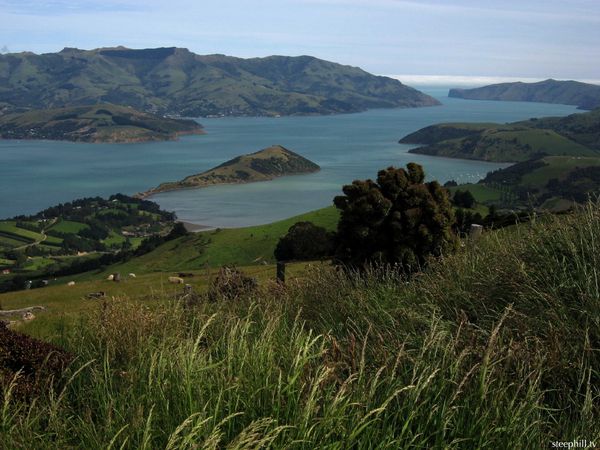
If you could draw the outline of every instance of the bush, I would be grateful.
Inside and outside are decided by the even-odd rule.
[[[467,190],[464,191],[458,190],[454,193],[453,199],[453,203],[458,207],[466,208],[468,209],[472,208],[475,203],[475,199],[471,192]]]
[[[361,181],[357,180],[343,188],[344,195],[334,198],[335,206],[342,211],[337,233],[336,259],[345,265],[357,268],[363,268],[374,262],[396,264],[407,272],[418,270],[430,255],[440,255],[446,250],[455,246],[456,238],[452,231],[454,218],[446,190],[441,187],[437,181],[424,183],[425,174],[421,166],[410,162],[406,169],[390,167],[379,172],[376,182],[369,180]]]
[[[247,296],[257,288],[257,281],[253,278],[247,276],[241,271],[235,268],[224,266],[219,271],[215,278],[211,281],[208,293],[208,296],[211,301],[224,300],[236,300]]]
[[[328,232],[325,228],[317,226],[310,222],[299,222],[290,227],[287,234],[280,239],[275,249],[274,255],[278,261],[301,260],[313,260],[325,258],[331,256],[333,252],[333,233]]]
[[[0,389],[0,398],[6,394],[9,385],[14,381],[12,396],[22,399],[38,395],[47,381],[56,381],[60,376],[72,359],[71,355],[60,348],[48,343],[32,338],[28,336],[8,329],[4,323],[0,320]]]

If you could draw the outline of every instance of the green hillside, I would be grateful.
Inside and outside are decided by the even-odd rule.
[[[105,199],[98,197],[80,199],[51,207],[31,216],[20,216],[13,219],[0,221],[0,269],[8,269],[10,273],[0,274],[0,291],[22,289],[28,279],[37,287],[43,285],[42,279],[48,280],[64,273],[74,273],[73,264],[93,264],[97,267],[118,261],[123,252],[138,252],[145,239],[165,239],[174,227],[174,214],[160,210],[155,203],[118,194]],[[93,267],[83,265],[79,271],[90,271]]]
[[[592,112],[571,115],[563,118],[544,118],[506,124],[446,123],[429,126],[403,137],[399,142],[406,144],[427,144],[408,151],[411,153],[499,162],[520,162],[546,155],[551,156],[580,156],[591,157],[600,155],[600,109]]]
[[[456,252],[434,260],[413,278],[379,267],[360,275],[326,265],[300,266],[284,286],[274,282],[274,267],[243,268],[257,279],[257,286],[232,300],[223,294],[210,297],[205,292],[217,274],[197,271],[187,279],[197,294],[184,296],[183,286],[167,283],[167,273],[146,274],[117,283],[99,279],[23,292],[0,295],[3,310],[36,305],[48,307],[45,311],[35,310],[33,320],[20,320],[9,329],[0,324],[0,383],[2,395],[0,441],[16,448],[358,448],[430,448],[545,449],[550,443],[600,437],[599,383],[600,291],[594,275],[600,271],[600,210],[597,204],[590,204],[570,215],[550,216],[508,229],[486,232],[477,240],[466,240]],[[87,299],[87,295],[105,291],[104,299]],[[57,347],[29,339],[34,334]],[[25,363],[28,370],[15,374]]]
[[[271,180],[277,177],[315,172],[321,169],[318,165],[295,153],[279,145],[275,145],[250,154],[239,156],[205,172],[189,176],[180,181],[163,183],[155,188],[139,195],[145,197],[161,192],[181,189],[202,187],[219,184],[236,184]]]
[[[109,102],[132,107],[138,110],[191,117],[206,116],[221,116],[317,114],[345,113],[383,107],[412,107],[438,105],[438,101],[391,78],[372,75],[356,67],[345,66],[308,56],[291,57],[281,56],[244,59],[221,55],[197,55],[183,48],[161,48],[137,50],[117,47],[85,51],[68,47],[58,53],[41,54],[25,53],[0,55],[0,104],[9,109],[52,108],[77,106]]]
[[[568,138],[580,144],[600,151],[600,108],[585,114],[574,114],[564,117],[554,117],[534,118],[527,121],[519,122],[519,124],[527,127],[552,130],[559,134]]]
[[[108,142],[112,143],[172,140],[183,134],[203,134],[203,129],[198,123],[192,120],[172,119],[137,111],[126,107],[109,104],[100,104],[93,106],[73,107],[53,109],[34,110],[23,113],[0,115],[0,138],[7,139],[42,139],[90,142]]]
[[[520,82],[496,84],[472,89],[450,89],[448,96],[458,98],[478,100],[524,101],[575,105],[582,109],[591,110],[600,107],[600,86],[576,81],[560,81],[550,79],[534,83],[526,83]]]
[[[340,213],[333,206],[318,210],[269,224],[242,228],[218,229],[202,232],[194,233],[166,243],[147,254],[124,263],[120,263],[107,268],[104,273],[108,274],[114,271],[139,273],[162,272],[185,270],[199,270],[208,266],[217,267],[224,265],[232,265],[245,266],[276,262],[273,253],[279,238],[283,236],[293,224],[302,221],[309,221],[333,231],[336,228]]]

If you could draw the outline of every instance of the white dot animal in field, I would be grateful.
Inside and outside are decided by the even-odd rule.
[[[67,284],[67,286],[73,286],[75,285],[75,281],[69,281]]]
[[[183,278],[177,277],[169,277],[168,280],[170,283],[177,284],[184,284],[184,282]]]
[[[129,277],[134,278],[136,278],[136,274],[134,273],[129,273]]]
[[[110,274],[107,278],[108,281],[113,281],[114,279],[114,274]]]

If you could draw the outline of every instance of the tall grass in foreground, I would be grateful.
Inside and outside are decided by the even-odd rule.
[[[5,448],[235,448],[490,448],[546,448],[553,440],[600,439],[600,294],[597,275],[600,268],[600,212],[594,204],[575,215],[538,221],[488,235],[409,280],[385,269],[354,277],[322,266],[288,287],[266,286],[251,298],[234,302],[201,302],[193,307],[170,301],[148,308],[126,300],[108,301],[61,340],[63,345],[79,356],[59,388],[26,403],[13,398],[7,385],[0,411],[0,441]]]

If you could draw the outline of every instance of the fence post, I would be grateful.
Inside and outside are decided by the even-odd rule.
[[[277,281],[282,284],[286,283],[285,282],[285,272],[286,266],[285,262],[281,261],[277,261]]]
[[[483,226],[478,224],[471,224],[469,232],[469,238],[472,240],[476,240],[480,238],[483,232]]]

